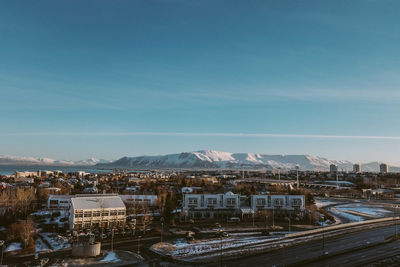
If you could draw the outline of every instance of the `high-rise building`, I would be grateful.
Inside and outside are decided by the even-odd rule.
[[[338,172],[338,165],[332,164],[330,166],[330,173],[332,173],[333,174]]]
[[[356,173],[361,173],[362,171],[362,169],[361,164],[354,164],[353,167],[353,172]]]
[[[385,174],[390,172],[390,168],[388,164],[382,163],[380,165],[380,172],[381,174]]]

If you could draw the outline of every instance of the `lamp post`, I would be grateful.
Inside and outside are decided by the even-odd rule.
[[[138,236],[138,241],[137,254],[140,254],[140,240],[141,236]]]
[[[2,266],[3,258],[3,249],[5,241],[4,240],[0,240],[1,252],[0,266]]]
[[[164,219],[162,216],[160,220],[161,222],[161,244],[163,241],[163,225]]]
[[[289,224],[289,229],[288,229],[290,234],[291,230],[291,226],[290,217],[285,218],[288,220]]]
[[[323,240],[322,245],[322,250],[324,256],[325,254],[325,247],[324,232],[324,227],[325,217],[322,217],[322,225],[321,223],[322,227],[322,242]]]
[[[398,205],[393,205],[393,219],[395,222],[395,238],[397,238],[397,225],[396,214],[396,210],[398,207]]]
[[[111,251],[113,251],[113,246],[114,232],[115,228],[112,228],[111,233]]]
[[[220,232],[220,266],[222,267],[222,232]]]

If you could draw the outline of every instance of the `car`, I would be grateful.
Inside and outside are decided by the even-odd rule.
[[[240,218],[238,217],[232,217],[228,218],[227,222],[230,223],[239,223],[240,222]]]

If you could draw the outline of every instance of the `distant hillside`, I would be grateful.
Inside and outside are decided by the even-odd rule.
[[[101,164],[97,164],[96,167],[119,168],[131,168],[140,169],[163,168],[192,168],[199,169],[203,168],[224,169],[232,169],[251,168],[255,169],[268,168],[294,169],[298,165],[303,170],[319,170],[324,171],[329,170],[329,164],[338,164],[339,169],[352,170],[352,163],[348,161],[337,161],[315,156],[307,155],[272,155],[245,153],[234,153],[210,150],[202,150],[204,151],[186,152],[181,153],[157,156],[124,157],[111,163]]]
[[[99,163],[106,163],[110,161],[93,158],[87,160],[83,160],[74,162],[72,161],[56,160],[49,158],[22,157],[12,156],[0,156],[0,165],[17,166],[93,166]]]

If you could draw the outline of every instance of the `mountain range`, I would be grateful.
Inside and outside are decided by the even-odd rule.
[[[138,169],[243,169],[273,169],[280,168],[285,170],[294,169],[299,166],[300,170],[327,171],[331,163],[338,165],[339,170],[350,171],[352,170],[353,163],[345,160],[330,160],[322,157],[309,155],[276,155],[245,153],[235,153],[212,150],[200,150],[202,151],[186,152],[156,156],[123,157],[115,161],[93,158],[77,161],[72,161],[56,160],[48,158],[23,157],[9,156],[0,156],[0,165],[19,166],[94,166],[100,168],[115,168]],[[368,172],[375,172],[379,171],[379,162],[362,163],[362,170]],[[391,167],[391,172],[400,172],[400,167]]]
[[[340,170],[351,171],[353,167],[353,163],[345,160],[331,160],[321,157],[309,155],[274,155],[247,153],[234,153],[211,150],[200,150],[202,151],[187,152],[157,156],[124,157],[113,162],[109,163],[100,163],[96,165],[97,167],[110,168],[154,169],[172,168],[189,169],[240,169],[244,168],[257,169],[270,169],[274,168],[289,169],[295,169],[297,165],[302,170],[328,171],[330,164],[337,164]],[[370,162],[362,165],[363,171],[375,172],[379,170],[379,162]],[[391,171],[400,171],[400,168],[392,167]]]
[[[92,158],[85,160],[76,161],[56,160],[49,158],[24,157],[10,156],[0,156],[0,165],[17,166],[93,166],[100,163],[108,163],[112,161],[102,159]]]

